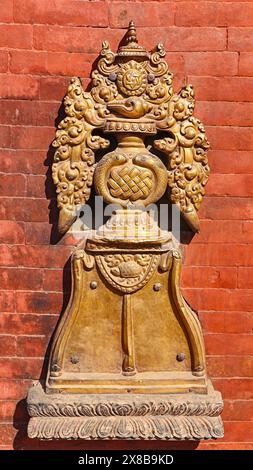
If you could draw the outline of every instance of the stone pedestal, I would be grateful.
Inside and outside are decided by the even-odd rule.
[[[29,413],[31,417],[28,428],[28,437],[43,439],[119,439],[136,440],[140,439],[181,440],[195,440],[219,438],[223,437],[223,426],[220,416],[223,406],[220,392],[214,391],[209,381],[207,395],[190,393],[184,394],[152,394],[148,395],[138,394],[94,394],[90,395],[76,394],[46,394],[38,381],[30,390],[27,401]]]

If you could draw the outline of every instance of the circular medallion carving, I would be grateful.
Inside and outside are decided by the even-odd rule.
[[[125,64],[121,65],[120,70],[117,77],[117,84],[120,91],[126,95],[131,96],[138,96],[142,94],[145,90],[147,85],[147,74],[145,70],[141,64],[133,60],[131,60]]]

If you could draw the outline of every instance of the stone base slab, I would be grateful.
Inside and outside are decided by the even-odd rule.
[[[207,395],[190,393],[184,394],[120,394],[46,394],[38,381],[30,390],[27,399],[28,411],[31,418],[28,427],[28,434],[29,438],[48,439],[122,439],[133,440],[137,439],[150,440],[194,440],[223,438],[223,426],[220,414],[223,408],[221,394],[213,389],[210,382]]]

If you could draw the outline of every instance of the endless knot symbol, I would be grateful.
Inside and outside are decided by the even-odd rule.
[[[125,200],[135,201],[139,199],[146,199],[149,195],[152,189],[153,184],[152,179],[152,173],[147,169],[140,169],[137,167],[124,166],[123,168],[113,168],[111,171],[110,177],[108,181],[108,185],[112,196]]]

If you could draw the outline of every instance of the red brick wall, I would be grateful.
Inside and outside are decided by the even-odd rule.
[[[200,443],[199,449],[253,449],[252,315],[253,289],[253,117],[253,1],[162,1],[8,0],[1,0],[0,13],[0,173],[0,311],[0,418],[0,448],[84,448],[84,443],[41,443],[28,440],[25,434],[27,418],[24,399],[31,382],[43,375],[43,359],[65,298],[62,293],[63,267],[72,248],[61,242],[56,245],[54,202],[50,200],[54,194],[50,178],[45,176],[50,155],[48,149],[55,133],[54,122],[70,76],[80,74],[86,86],[93,61],[99,51],[102,40],[106,38],[116,47],[129,20],[136,19],[140,41],[150,49],[160,40],[165,43],[169,65],[175,74],[175,88],[179,87],[186,80],[195,86],[197,101],[197,115],[204,121],[212,148],[210,152],[211,175],[206,197],[200,212],[201,231],[187,248],[183,280],[185,296],[199,312],[205,335],[209,373],[217,389],[222,392],[225,402],[223,417],[225,424],[225,438],[216,442]],[[125,443],[120,444],[117,448],[195,448],[191,443]],[[85,447],[115,448],[117,443],[91,443]],[[66,268],[63,282],[68,286],[68,272]]]

